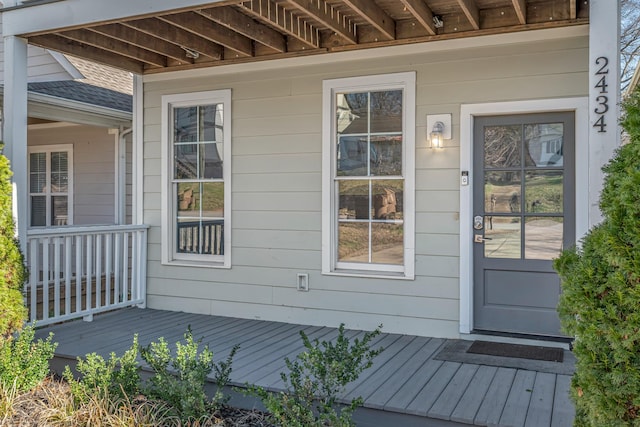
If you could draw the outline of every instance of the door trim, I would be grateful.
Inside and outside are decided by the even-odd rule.
[[[469,177],[473,177],[473,118],[482,116],[571,111],[575,112],[575,228],[577,241],[587,232],[589,221],[589,156],[588,97],[577,97],[575,98],[564,98],[461,105],[460,122],[460,171],[468,171]],[[472,234],[473,200],[473,181],[468,185],[460,187],[460,292],[459,333],[470,334],[473,329],[473,255]]]

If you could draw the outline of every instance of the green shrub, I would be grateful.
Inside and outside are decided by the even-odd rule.
[[[12,188],[10,180],[12,174],[10,168],[8,159],[0,153],[0,314],[0,341],[7,339],[15,332],[21,330],[27,313],[23,303],[22,288],[27,278],[27,270],[24,263],[23,255],[20,250],[19,244],[15,236],[15,227],[12,210]],[[4,145],[0,143],[0,151]]]
[[[561,277],[563,290],[558,308],[564,329],[568,335],[575,337],[574,350],[577,360],[575,374],[572,379],[572,396],[576,404],[576,425],[607,426],[640,426],[640,95],[637,91],[626,103],[626,114],[623,124],[632,142],[619,148],[615,157],[604,169],[606,176],[600,204],[604,218],[602,223],[591,229],[583,239],[581,248],[564,251],[554,264]]]
[[[284,359],[289,372],[280,374],[287,390],[279,393],[271,393],[260,387],[248,386],[249,392],[260,398],[270,414],[272,420],[275,424],[286,427],[335,426],[353,426],[352,415],[356,408],[362,404],[362,398],[354,399],[340,411],[337,407],[338,395],[345,390],[346,385],[358,378],[361,373],[372,365],[373,360],[384,348],[379,348],[374,350],[370,348],[371,340],[381,333],[381,326],[374,331],[365,333],[362,340],[356,339],[352,342],[345,336],[344,323],[339,326],[339,334],[335,343],[309,339],[303,331],[300,332],[306,351],[299,354],[295,360]]]
[[[208,412],[226,401],[222,393],[222,388],[227,384],[232,367],[232,360],[239,347],[235,346],[226,360],[218,364],[213,362],[213,353],[206,344],[200,352],[199,349],[201,340],[195,341],[190,328],[184,335],[185,343],[177,342],[175,356],[171,355],[167,342],[162,338],[146,347],[141,349],[141,356],[150,366],[154,373],[145,389],[146,394],[152,398],[162,400],[172,406],[178,417],[186,423],[206,417]],[[208,399],[204,388],[207,377],[215,369],[215,379],[218,389],[213,399]]]
[[[115,399],[122,399],[128,396],[133,396],[139,392],[140,384],[139,364],[137,360],[138,350],[138,338],[135,334],[132,345],[120,358],[112,351],[108,360],[95,353],[87,354],[84,360],[79,357],[76,369],[81,376],[77,381],[68,365],[62,375],[70,385],[74,399],[78,402],[87,402],[95,396],[110,396]]]
[[[0,382],[5,387],[9,388],[14,387],[19,392],[30,390],[42,381],[49,373],[49,363],[54,354],[57,344],[52,342],[53,334],[50,334],[46,340],[39,340],[34,343],[34,336],[35,332],[33,327],[29,326],[22,330],[14,339],[7,340],[0,344]]]

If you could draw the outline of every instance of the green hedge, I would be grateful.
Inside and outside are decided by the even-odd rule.
[[[574,350],[577,359],[576,370],[572,380],[572,396],[576,404],[576,426],[640,426],[640,92],[636,91],[625,103],[625,116],[622,123],[630,138],[630,142],[619,148],[615,156],[603,170],[606,175],[600,205],[604,220],[590,230],[582,241],[581,248],[564,251],[554,264],[562,279],[562,293],[558,309],[565,332],[575,337]]]
[[[10,168],[8,159],[0,153],[0,314],[0,343],[12,334],[22,328],[26,315],[26,309],[23,304],[22,291],[23,285],[27,278],[27,272],[18,242],[15,238],[15,226],[12,211],[12,188],[10,180],[12,174]],[[0,142],[0,151],[3,146]]]

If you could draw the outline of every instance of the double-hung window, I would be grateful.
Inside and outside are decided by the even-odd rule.
[[[188,94],[166,95],[162,97],[162,114],[165,121],[163,128],[163,241],[163,262],[196,262],[204,265],[230,267],[230,215],[231,139],[230,130],[231,90],[222,90]]]
[[[73,146],[69,144],[35,147],[29,147],[29,188],[30,192],[29,203],[30,218],[29,223],[31,227],[45,227],[71,225],[73,214],[73,173],[72,169],[73,161]]]
[[[397,74],[328,80],[323,84],[323,274],[381,275],[393,277],[414,278],[414,240],[415,73],[399,73]]]

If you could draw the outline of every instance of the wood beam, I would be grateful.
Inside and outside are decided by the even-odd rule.
[[[43,47],[83,58],[117,68],[122,69],[138,74],[143,74],[145,68],[143,62],[110,52],[65,38],[54,34],[44,35],[33,36],[28,38],[29,43]]]
[[[357,39],[355,31],[355,24],[348,18],[323,0],[288,0],[288,4],[305,14],[320,22],[340,37],[350,44],[357,44]]]
[[[518,18],[518,20],[521,25],[525,25],[527,23],[526,18],[527,14],[526,7],[526,0],[512,0],[513,6],[515,11]]]
[[[158,18],[182,29],[193,33],[213,42],[224,46],[234,51],[239,56],[253,56],[253,49],[252,40],[234,31],[193,12],[187,12],[183,13],[158,16]]]
[[[230,7],[220,7],[198,10],[197,13],[228,28],[275,50],[279,52],[285,52],[287,48],[287,44],[286,37],[280,33],[269,27],[256,21],[250,17]]]
[[[423,28],[431,35],[436,35],[436,30],[435,25],[433,21],[433,13],[429,7],[425,4],[423,0],[400,0],[406,8],[414,17]]]
[[[374,2],[369,0],[342,0],[347,5],[377,30],[385,40],[395,40],[395,21],[383,10]]]
[[[480,29],[480,25],[479,10],[475,0],[458,0],[458,4],[459,4],[463,12],[472,26],[476,30]]]
[[[181,48],[186,48],[216,60],[222,59],[223,55],[223,51],[222,47],[203,38],[183,30],[165,22],[155,19],[142,19],[122,22],[122,25],[162,39],[168,42],[176,44]]]
[[[90,30],[103,35],[108,36],[126,43],[149,50],[184,63],[189,63],[193,62],[191,58],[187,58],[183,49],[176,45],[147,34],[119,24],[108,24],[87,28]]]
[[[108,37],[106,37],[101,34],[90,31],[82,30],[68,30],[57,33],[59,35],[66,38],[110,52],[124,56],[136,60],[136,59],[151,65],[164,67],[168,64],[165,56],[156,53],[122,41]]]
[[[570,0],[569,3],[569,8],[570,12],[569,14],[571,19],[573,20],[577,18],[577,0]]]
[[[265,23],[274,27],[300,41],[304,45],[316,49],[320,47],[320,34],[317,28],[299,17],[297,17],[281,6],[269,0],[250,0],[242,2],[238,5],[244,12]]]

